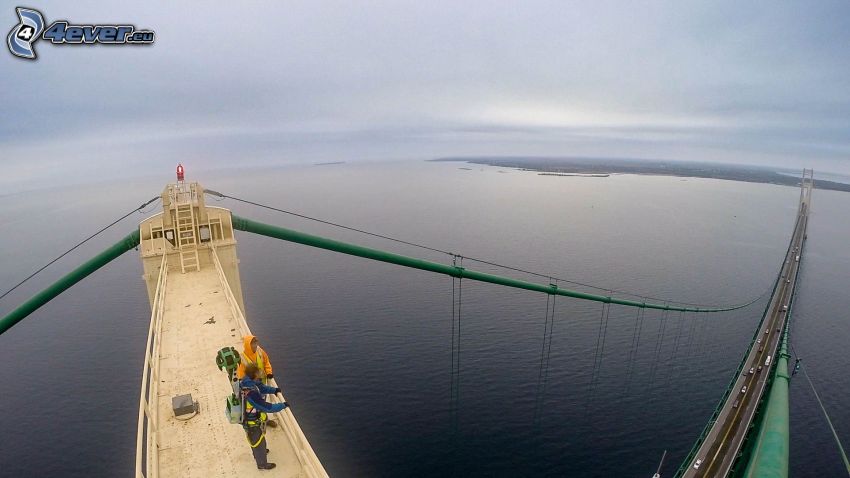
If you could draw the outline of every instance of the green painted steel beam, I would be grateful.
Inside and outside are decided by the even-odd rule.
[[[140,235],[137,229],[110,247],[67,274],[48,287],[35,295],[0,320],[0,334],[4,333],[13,326],[25,318],[33,312],[75,284],[121,255],[125,252],[138,246],[140,241]]]
[[[789,461],[789,399],[788,392],[789,384],[787,343],[788,327],[786,326],[775,369],[773,381],[766,405],[765,417],[761,422],[754,449],[744,474],[744,478],[787,478]]]
[[[622,299],[561,288],[554,284],[540,284],[472,270],[460,266],[443,264],[348,243],[263,223],[233,215],[232,220],[235,229],[336,252],[378,261],[455,277],[550,294],[606,303],[635,307],[664,310],[707,313],[736,310],[752,304],[755,300],[745,304],[720,308],[683,307]]]

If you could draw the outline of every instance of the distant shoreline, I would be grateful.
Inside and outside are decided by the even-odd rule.
[[[796,187],[801,183],[799,178],[788,174],[784,174],[766,167],[745,166],[711,163],[696,163],[652,160],[636,160],[613,158],[552,158],[530,157],[447,157],[428,160],[436,162],[461,162],[484,165],[513,168],[530,171],[538,171],[540,175],[551,176],[607,177],[612,174],[635,174],[731,180],[736,181],[782,185]],[[816,179],[815,184],[816,189],[850,192],[850,184]]]
[[[570,173],[548,172],[539,172],[538,175],[543,176],[554,176],[577,177],[594,177],[605,178],[611,175],[607,173]],[[538,171],[531,169],[522,169],[529,171]]]

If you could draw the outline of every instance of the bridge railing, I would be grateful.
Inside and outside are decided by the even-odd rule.
[[[157,433],[159,366],[160,333],[164,311],[164,300],[167,277],[167,255],[163,254],[158,279],[152,305],[151,318],[145,352],[140,394],[137,433],[136,458],[136,478],[156,478],[158,474],[158,452],[159,443]]]
[[[290,409],[288,408],[280,412],[273,414],[283,426],[281,427],[286,434],[296,453],[298,459],[307,478],[327,478],[328,475],[308,441]],[[210,249],[212,260],[223,286],[224,294],[233,315],[237,322],[242,336],[250,334],[250,330],[244,316],[232,291],[228,284],[226,276],[220,262],[215,246],[213,244]],[[281,401],[276,395],[269,395],[270,401],[274,403]],[[278,387],[275,380],[271,378],[268,385]]]

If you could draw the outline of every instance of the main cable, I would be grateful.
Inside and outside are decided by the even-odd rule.
[[[142,212],[143,209],[160,198],[160,196],[156,196],[117,219],[81,241],[22,280],[14,286],[2,294],[0,297],[2,299],[32,278],[44,270],[48,267],[61,259],[87,242],[128,217],[136,212]]]
[[[232,196],[207,188],[204,192],[213,196],[224,198],[308,220],[374,237],[455,257],[462,257],[466,260],[488,265],[547,279],[559,281],[600,291],[622,294],[638,298],[701,308],[710,308],[715,307],[710,305],[677,301],[645,295],[638,294],[627,291],[598,286],[573,280],[565,279],[549,274],[545,274],[521,268],[506,265],[487,260],[454,253],[449,251],[380,234],[291,211],[245,199]],[[761,295],[749,302],[740,307],[746,307],[758,301],[771,292],[770,288]]]

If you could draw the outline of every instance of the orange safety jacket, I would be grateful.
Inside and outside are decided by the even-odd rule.
[[[255,354],[250,345],[255,336],[251,335],[246,335],[243,339],[243,350],[241,359],[237,371],[237,377],[241,380],[245,375],[245,365],[248,363],[253,363],[257,365],[260,373],[260,380],[265,383],[266,376],[273,373],[273,369],[266,353],[259,345]]]

